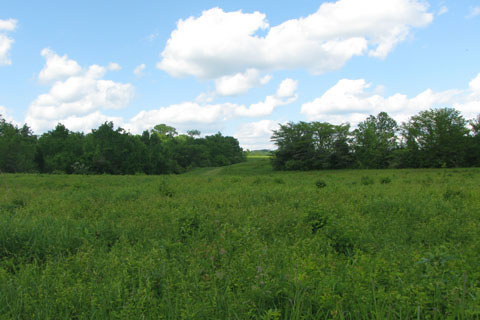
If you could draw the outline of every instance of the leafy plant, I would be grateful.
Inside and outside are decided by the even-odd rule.
[[[380,183],[383,184],[388,184],[392,182],[390,181],[392,181],[390,177],[383,177],[380,179]]]

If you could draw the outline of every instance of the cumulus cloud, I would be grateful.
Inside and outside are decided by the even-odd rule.
[[[187,125],[207,125],[226,121],[235,117],[257,117],[269,115],[273,112],[276,107],[288,104],[294,102],[297,98],[296,91],[298,82],[291,79],[286,79],[281,82],[277,91],[274,95],[268,96],[262,101],[248,106],[231,103],[225,103],[213,104],[207,95],[198,98],[193,102],[186,102],[148,111],[141,111],[124,126],[134,132],[141,132],[152,127],[157,124],[162,123],[167,123],[174,126],[181,127]]]
[[[234,96],[244,94],[249,90],[254,87],[264,85],[270,81],[272,77],[270,75],[266,75],[262,77],[260,72],[255,69],[249,69],[244,72],[231,75],[223,76],[215,80],[216,93],[221,96]]]
[[[0,31],[14,31],[16,28],[17,24],[17,20],[13,19],[3,20],[0,19]]]
[[[469,89],[454,89],[437,92],[427,89],[416,96],[410,98],[404,94],[397,93],[387,97],[369,90],[371,85],[363,79],[352,80],[348,79],[343,79],[325,92],[322,96],[302,105],[301,113],[307,116],[307,120],[325,121],[333,123],[340,123],[349,122],[355,125],[370,115],[384,111],[388,113],[398,121],[407,121],[409,117],[423,110],[431,108],[448,106],[453,107],[462,112],[465,117],[472,118],[480,112],[480,73],[469,83]]]
[[[342,67],[353,56],[369,54],[371,56],[382,58],[386,57],[394,47],[408,36],[413,28],[427,26],[433,19],[433,14],[427,12],[427,4],[419,0],[367,0],[363,1],[351,0],[340,0],[336,2],[324,2],[316,12],[308,16],[286,21],[276,26],[270,26],[265,15],[259,12],[245,13],[240,11],[226,12],[219,8],[214,8],[203,12],[200,17],[190,17],[184,20],[179,20],[161,55],[162,59],[156,66],[176,77],[191,75],[202,78],[234,77],[251,69],[262,71],[303,68],[315,74],[319,74]],[[258,35],[260,31],[266,32],[265,36]]]
[[[38,79],[42,82],[47,82],[61,80],[80,74],[82,72],[82,68],[80,66],[75,60],[69,59],[67,55],[60,56],[50,49],[46,48],[41,51],[41,55],[45,58],[46,62],[44,68],[39,72]]]
[[[279,123],[275,121],[271,120],[260,120],[262,121],[248,123],[241,125],[234,136],[234,137],[238,139],[240,144],[243,148],[252,150],[267,149],[274,149],[274,144],[270,140],[273,131],[279,129]]]
[[[472,92],[472,95],[477,96],[477,95],[480,96],[480,73],[469,83],[469,87]]]
[[[73,131],[80,132],[88,132],[92,129],[97,128],[103,123],[112,121],[116,126],[121,127],[123,124],[123,119],[120,117],[114,117],[105,115],[98,111],[93,112],[84,116],[79,116],[73,115],[66,118],[61,121],[66,127]],[[53,126],[50,127],[53,128]]]
[[[224,104],[212,104],[202,105],[196,102],[183,102],[185,103],[176,104],[161,108],[147,111],[142,111],[130,120],[130,122],[124,126],[134,132],[138,133],[151,128],[160,123],[167,123],[170,125],[179,126],[186,124],[196,124],[205,125],[228,119],[230,111],[236,107],[236,105],[228,103]]]
[[[234,109],[234,114],[239,116],[254,117],[258,117],[263,116],[270,115],[276,107],[292,103],[298,98],[296,93],[297,87],[297,81],[287,78],[281,82],[277,91],[274,95],[266,97],[264,101],[258,103],[252,104],[248,109],[244,106],[239,106]]]
[[[51,129],[59,122],[68,123],[74,127],[88,127],[96,116],[100,122],[109,118],[105,116],[100,117],[99,109],[119,109],[127,105],[133,96],[134,92],[134,86],[103,79],[108,70],[112,70],[112,65],[106,67],[95,65],[85,68],[80,67],[76,61],[68,59],[66,55],[61,57],[49,49],[43,49],[42,54],[46,60],[46,65],[39,75],[39,79],[43,81],[55,81],[51,86],[49,92],[39,96],[30,104],[26,117],[26,121],[34,131],[42,131]]]
[[[7,32],[11,32],[15,30],[17,26],[17,20],[13,19],[3,20],[0,19],[0,65],[11,65],[11,60],[9,57],[9,53],[14,40],[8,36],[7,37]]]
[[[146,67],[146,65],[144,64],[140,64],[142,65],[137,66],[134,70],[133,72],[136,77],[138,77],[138,78],[143,76],[144,75],[144,71]]]

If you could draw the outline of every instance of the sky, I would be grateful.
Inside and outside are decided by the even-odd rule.
[[[194,128],[206,135],[217,133],[236,137],[243,148],[253,150],[274,147],[270,139],[273,130],[288,122],[317,121],[335,124],[349,123],[354,127],[369,116],[385,111],[400,124],[419,112],[431,108],[454,107],[470,120],[480,114],[480,0],[419,0],[241,1],[142,1],[56,1],[24,1],[2,0],[0,4],[0,113],[4,119],[20,126],[26,123],[37,135],[51,130],[60,122],[73,131],[89,132],[108,120],[135,135],[162,123],[175,127],[181,134]]]

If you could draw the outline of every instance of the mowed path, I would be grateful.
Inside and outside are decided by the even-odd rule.
[[[222,171],[223,169],[223,167],[217,167],[219,168],[214,168],[210,170],[206,171],[201,174],[204,176],[209,176],[216,175]]]

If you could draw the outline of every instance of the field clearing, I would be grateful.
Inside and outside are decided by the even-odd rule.
[[[221,168],[203,168],[181,175],[147,176],[0,174],[0,318],[35,319],[76,319],[107,318],[130,319],[348,319],[479,318],[480,311],[480,169],[344,170],[340,171],[272,172],[268,159],[256,158],[244,163]]]

